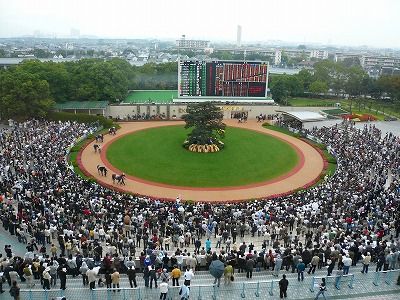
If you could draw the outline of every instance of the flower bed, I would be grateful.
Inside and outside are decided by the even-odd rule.
[[[377,119],[374,115],[368,114],[356,114],[352,113],[354,114],[347,114],[340,116],[344,119],[358,121],[364,121],[362,122],[369,121],[376,121]]]

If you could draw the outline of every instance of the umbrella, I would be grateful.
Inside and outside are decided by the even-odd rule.
[[[222,276],[224,272],[224,263],[219,260],[216,260],[212,261],[209,267],[210,274],[214,277],[217,278],[223,277]]]

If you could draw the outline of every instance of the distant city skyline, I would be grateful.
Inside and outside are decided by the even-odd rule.
[[[294,43],[354,46],[367,46],[379,48],[400,48],[400,20],[397,15],[400,10],[400,1],[392,0],[373,1],[369,0],[339,0],[335,1],[313,0],[294,1],[288,0],[258,0],[245,2],[237,0],[204,0],[200,2],[178,0],[174,1],[152,0],[139,2],[126,0],[87,0],[83,1],[73,0],[16,0],[12,1],[0,0],[0,34],[1,38],[40,35],[61,37],[94,36],[101,38],[134,38],[179,39],[183,33],[187,39],[204,39],[212,42],[224,41],[236,44],[238,24],[242,27],[241,41],[242,45],[252,42],[264,42],[274,40]]]

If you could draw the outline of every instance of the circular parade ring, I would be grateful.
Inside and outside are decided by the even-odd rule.
[[[246,123],[238,123],[234,120],[227,120],[226,124],[231,127],[237,127],[245,129],[257,131],[259,133],[270,135],[287,143],[295,150],[299,158],[296,166],[288,172],[275,178],[262,182],[244,185],[229,187],[214,187],[210,188],[196,187],[176,186],[148,181],[127,174],[126,185],[122,185],[112,184],[111,173],[123,173],[109,162],[106,157],[107,148],[118,139],[129,134],[146,129],[174,125],[184,124],[183,122],[171,121],[120,123],[121,127],[115,136],[105,135],[102,147],[101,155],[94,153],[93,148],[94,141],[88,144],[79,152],[77,160],[80,168],[87,175],[93,177],[101,184],[118,190],[152,197],[160,199],[176,199],[177,196],[184,200],[189,200],[205,202],[225,202],[242,201],[250,199],[266,198],[270,198],[289,194],[298,189],[308,187],[314,184],[319,178],[326,165],[321,153],[306,142],[279,132],[263,128],[260,123],[253,121]],[[105,165],[110,171],[107,177],[100,176],[97,171],[97,165]]]
[[[236,187],[265,182],[290,172],[300,161],[298,152],[288,143],[277,138],[250,130],[234,127],[227,127],[224,140],[225,147],[220,151],[212,153],[203,153],[193,152],[183,147],[182,142],[190,131],[186,129],[181,125],[165,126],[138,131],[121,137],[115,140],[107,148],[106,157],[109,163],[126,174],[145,180],[183,188],[187,187],[202,188],[217,188]]]

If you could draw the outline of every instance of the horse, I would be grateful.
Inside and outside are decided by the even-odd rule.
[[[94,151],[96,154],[99,149],[99,153],[100,151],[100,146],[97,144],[95,144],[93,145]]]
[[[103,134],[97,134],[95,138],[96,142],[101,142],[101,144],[104,140],[104,138]]]
[[[112,126],[114,127],[109,128],[109,134],[112,135],[116,135],[116,127]]]
[[[122,175],[112,174],[112,180],[114,185],[117,181],[117,184],[125,185],[125,181],[124,180],[126,176],[124,173],[120,174]]]
[[[102,176],[105,176],[106,178],[108,170],[107,169],[105,166],[97,165],[98,174]]]

